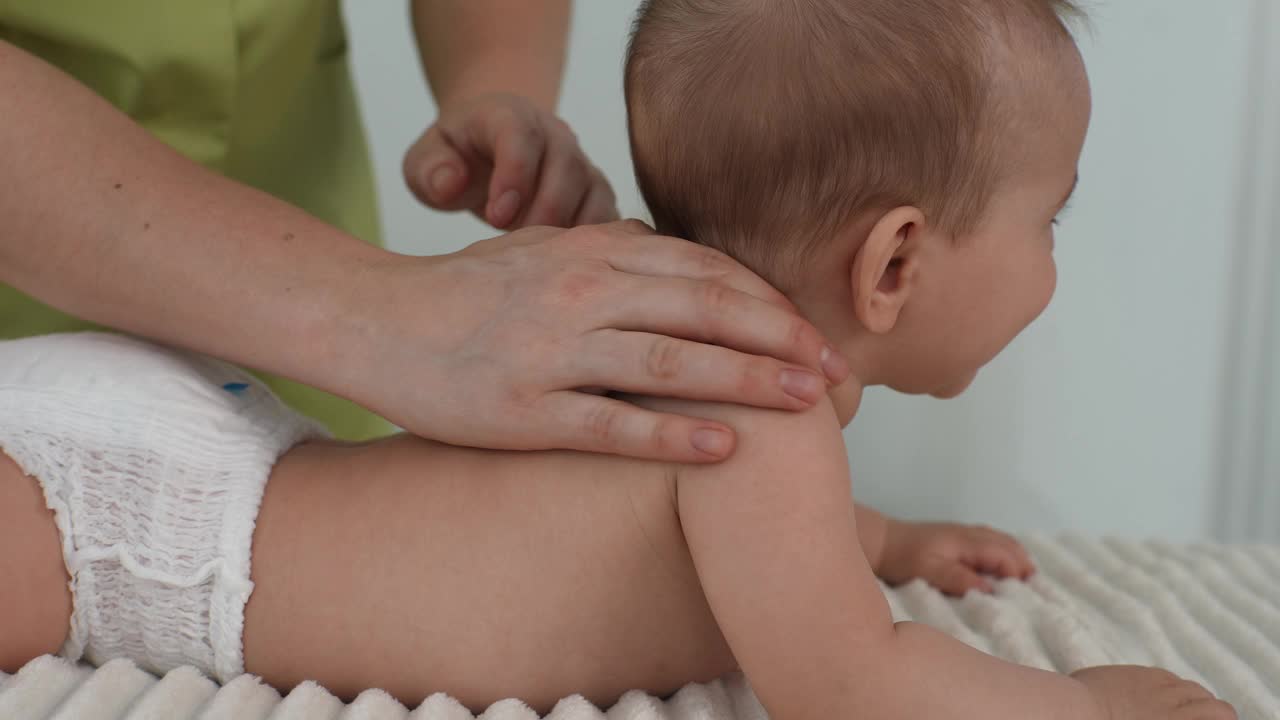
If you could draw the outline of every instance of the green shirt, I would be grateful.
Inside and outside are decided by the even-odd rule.
[[[380,242],[372,171],[347,60],[347,45],[339,0],[0,0],[0,38],[46,60],[79,80],[174,149],[211,170],[267,192],[369,242]],[[339,398],[282,379],[263,376],[289,404],[325,422],[338,437],[357,440],[386,433],[387,422]],[[65,315],[0,283],[0,339],[91,328],[90,323]]]

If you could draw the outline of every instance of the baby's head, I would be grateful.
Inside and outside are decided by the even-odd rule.
[[[632,150],[639,185],[658,230],[723,250],[778,287],[847,355],[860,382],[949,397],[964,390],[975,374],[1046,307],[1056,284],[1052,223],[1072,190],[1090,111],[1088,84],[1078,51],[1060,16],[1075,11],[1067,0],[650,0],[642,4],[627,57],[626,89]]]

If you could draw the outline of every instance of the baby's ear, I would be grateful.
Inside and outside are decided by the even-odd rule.
[[[851,268],[854,311],[859,322],[872,333],[885,334],[892,330],[916,283],[919,261],[920,239],[924,230],[925,216],[918,208],[905,206],[888,211],[874,224],[865,241],[855,255]]]

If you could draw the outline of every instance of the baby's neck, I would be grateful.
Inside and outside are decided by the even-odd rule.
[[[842,427],[846,427],[856,414],[860,406],[864,387],[861,381],[851,374],[846,381],[828,390],[828,396],[832,402],[838,418]]]

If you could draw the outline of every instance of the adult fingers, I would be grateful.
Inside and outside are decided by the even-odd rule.
[[[590,187],[575,215],[572,225],[587,225],[611,222],[618,220],[620,216],[617,208],[616,197],[607,179],[599,170],[592,168]]]
[[[617,302],[600,309],[599,322],[613,329],[655,333],[720,345],[743,352],[770,357],[814,369],[834,383],[843,382],[847,367],[814,326],[800,316],[749,293],[719,282],[690,280],[678,278],[633,278],[619,295]]]
[[[620,271],[640,275],[683,278],[697,280],[714,280],[784,308],[794,310],[795,306],[778,290],[744,266],[720,251],[677,238],[655,235],[650,230],[643,243],[618,243],[602,249],[602,254],[612,267]],[[634,224],[624,229],[630,235],[638,230]],[[603,226],[614,230],[615,225]]]
[[[797,410],[812,406],[826,391],[826,381],[816,373],[769,358],[755,356],[720,347],[650,333],[601,330],[591,333],[572,367],[567,367],[565,381],[575,386],[597,386],[637,394],[745,404],[754,406]]]
[[[510,227],[528,206],[534,196],[547,145],[546,133],[535,117],[510,109],[489,113],[478,125],[478,134],[473,135],[473,147],[480,153],[492,159],[492,173],[489,184],[485,218],[494,228]]]
[[[590,190],[591,177],[588,163],[574,144],[563,138],[553,137],[548,142],[542,162],[535,195],[519,223],[527,225],[544,225],[560,227],[571,227],[577,210]]]
[[[731,428],[712,421],[650,411],[622,401],[590,394],[568,391],[547,394],[538,404],[544,415],[546,427],[555,447],[681,463],[703,463],[720,461],[731,453],[736,442]]]
[[[432,126],[407,151],[401,168],[407,186],[420,201],[433,208],[444,211],[470,209],[481,201],[485,189],[477,172],[469,166],[466,158],[449,140],[439,126]]]

